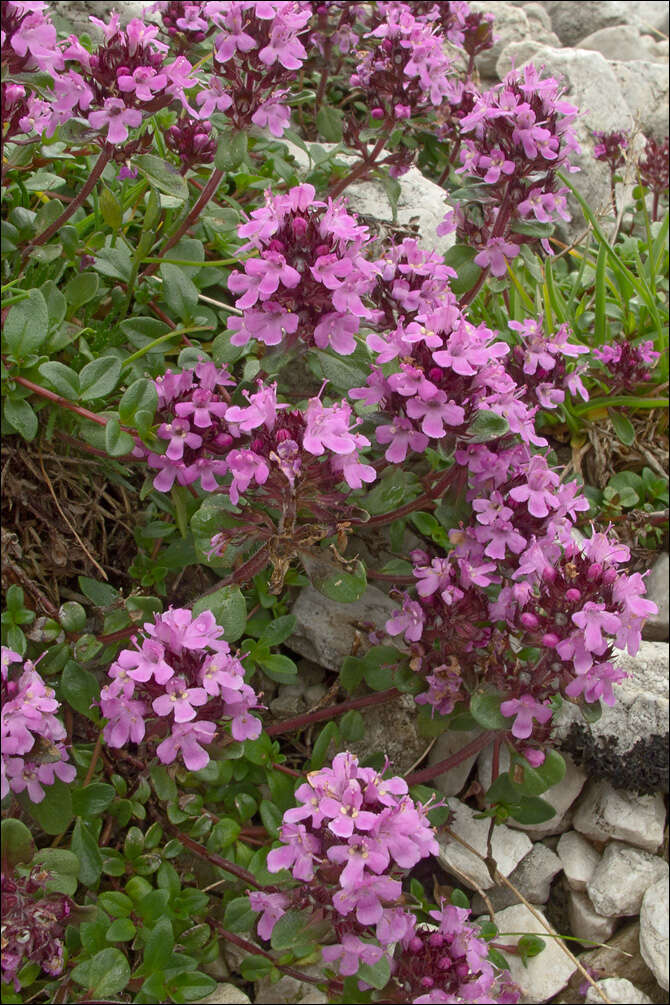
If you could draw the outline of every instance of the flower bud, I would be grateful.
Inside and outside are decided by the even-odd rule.
[[[416,953],[420,952],[423,948],[423,941],[417,936],[413,936],[409,942],[408,947],[412,953]]]
[[[308,225],[306,220],[301,217],[295,217],[292,223],[292,227],[293,233],[297,238],[303,237],[307,230]]]
[[[593,563],[587,571],[587,578],[592,581],[594,581],[602,576],[603,572],[603,567],[601,563]]]
[[[425,976],[421,978],[420,983],[421,986],[427,988],[431,988],[435,985],[434,979],[429,976]]]
[[[384,118],[384,114],[385,114],[383,109],[379,107],[371,110],[371,117],[376,120],[380,120]]]
[[[571,588],[566,591],[566,598],[570,603],[574,603],[578,602],[581,598],[581,591],[575,588]]]
[[[552,632],[548,632],[550,633],[545,633],[542,639],[542,645],[548,648],[554,648],[558,644],[559,640],[558,635]]]
[[[617,579],[618,575],[617,571],[614,567],[610,567],[604,570],[602,580],[603,584],[610,585]]]
[[[444,937],[438,932],[434,932],[429,936],[428,940],[428,944],[433,948],[440,948],[444,943]]]
[[[522,625],[529,630],[535,630],[539,625],[539,621],[536,615],[531,612],[524,612],[521,616],[520,620]]]

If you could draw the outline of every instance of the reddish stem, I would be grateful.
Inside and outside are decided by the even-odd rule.
[[[494,731],[487,731],[450,757],[435,764],[429,766],[408,776],[406,780],[410,786],[428,781],[460,764],[469,757],[484,749],[495,735]]]
[[[215,168],[193,206],[177,229],[166,241],[163,246],[158,252],[157,257],[160,258],[164,257],[168,250],[174,246],[186,232],[197,220],[200,214],[214,194],[224,175],[222,170]],[[148,277],[157,271],[158,263],[153,263],[141,274]]]
[[[75,405],[59,395],[44,388],[23,377],[11,375],[11,379],[49,401],[99,425],[106,426],[108,420],[79,406]]]
[[[270,736],[296,731],[314,723],[334,718],[350,710],[358,709],[390,701],[400,696],[401,692],[394,688],[386,690],[331,706],[273,724],[264,731]]]
[[[256,889],[262,889],[262,886],[251,873],[239,866],[210,851],[205,847],[186,835],[173,825],[166,821],[166,825],[183,845],[188,848],[205,861],[233,875]]]
[[[352,170],[349,175],[339,180],[330,192],[330,196],[334,199],[338,196],[351,184],[363,176],[371,169],[375,166],[376,160],[390,134],[391,130],[387,127],[382,133],[372,151],[357,165]]]

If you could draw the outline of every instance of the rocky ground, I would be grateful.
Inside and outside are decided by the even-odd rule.
[[[660,555],[647,581],[649,595],[659,606],[659,616],[648,623],[639,654],[619,658],[630,676],[620,688],[619,701],[589,728],[567,713],[559,724],[557,738],[569,762],[565,779],[544,796],[557,808],[554,819],[537,827],[512,823],[496,828],[492,851],[500,870],[520,890],[534,914],[504,886],[495,886],[481,860],[452,840],[443,839],[435,871],[439,882],[465,884],[472,890],[474,911],[484,915],[491,904],[500,931],[546,933],[537,916],[578,941],[570,944],[612,1003],[668,1002],[668,836],[664,795],[668,787],[668,554]],[[594,210],[606,207],[610,197],[607,165],[593,161],[591,130],[635,130],[662,139],[668,132],[668,2],[573,2],[473,2],[474,8],[495,13],[496,45],[478,59],[481,78],[492,84],[530,59],[566,81],[568,98],[584,112],[578,132],[583,149],[575,181]],[[299,623],[288,646],[300,657],[301,687],[269,685],[267,693],[271,710],[283,719],[317,706],[364,625],[381,626],[395,605],[374,586],[355,604],[334,604],[309,587],[302,591],[293,609]],[[365,711],[366,733],[355,752],[384,748],[399,773],[421,759],[423,764],[438,763],[477,734],[445,734],[431,745],[417,733],[412,700],[404,695],[393,704]],[[546,938],[547,948],[525,968],[512,956],[512,972],[528,1003],[601,1001],[562,949],[559,941]],[[490,784],[491,750],[434,780],[454,811],[453,832],[484,855],[488,822],[475,819],[477,795]],[[397,223],[418,225],[422,244],[445,250],[434,232],[445,213],[444,192],[413,168],[402,180]],[[143,3],[54,3],[62,24],[82,31],[90,12],[102,18],[114,7],[131,17],[141,11]],[[275,985],[257,984],[254,1002],[327,1002],[325,995],[286,976]],[[364,182],[348,190],[353,209],[384,222],[393,217],[382,186]],[[213,975],[222,982],[203,1004],[250,1002],[249,998],[232,983],[223,961]],[[580,232],[575,222],[568,236]]]

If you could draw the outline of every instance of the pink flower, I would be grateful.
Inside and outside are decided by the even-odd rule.
[[[414,397],[409,400],[406,407],[407,413],[411,418],[422,419],[421,426],[422,431],[429,437],[438,439],[446,436],[445,424],[451,426],[461,426],[465,419],[465,410],[453,401],[448,399],[444,391],[435,389],[432,393],[424,392],[424,397]]]
[[[107,142],[117,144],[124,142],[128,137],[128,127],[138,127],[142,121],[142,113],[138,109],[128,108],[120,98],[106,98],[104,102],[104,109],[89,113],[89,124],[95,129],[101,130],[107,125]]]
[[[204,688],[187,688],[183,679],[171,679],[167,684],[166,693],[153,700],[152,707],[158,716],[167,716],[173,714],[176,723],[184,723],[194,719],[197,713],[193,706],[200,706],[207,702],[208,696]]]
[[[206,766],[210,759],[208,754],[201,745],[205,745],[212,742],[216,729],[215,723],[198,721],[173,725],[171,734],[156,748],[156,753],[160,761],[165,764],[172,763],[180,751],[185,764],[189,771],[196,771]]]
[[[507,273],[507,262],[519,254],[519,246],[500,237],[490,238],[486,247],[475,256],[474,262],[482,268],[490,267],[491,274],[499,278]]]
[[[501,703],[500,710],[505,717],[516,717],[511,732],[517,739],[527,739],[531,734],[533,727],[533,719],[543,724],[549,721],[553,715],[551,709],[539,702],[528,694],[524,694],[520,698],[507,700]]]
[[[251,117],[251,121],[261,128],[267,128],[274,137],[281,138],[290,124],[290,110],[284,102],[284,97],[288,92],[284,90],[277,92],[259,106]]]

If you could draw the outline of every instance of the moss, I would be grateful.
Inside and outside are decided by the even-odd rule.
[[[658,791],[669,791],[668,735],[653,734],[645,738],[640,738],[632,748],[626,751],[619,751],[617,738],[612,736],[595,738],[583,724],[573,723],[561,746],[564,751],[570,754],[575,762],[583,767],[591,778],[609,780],[615,787],[647,795]]]

